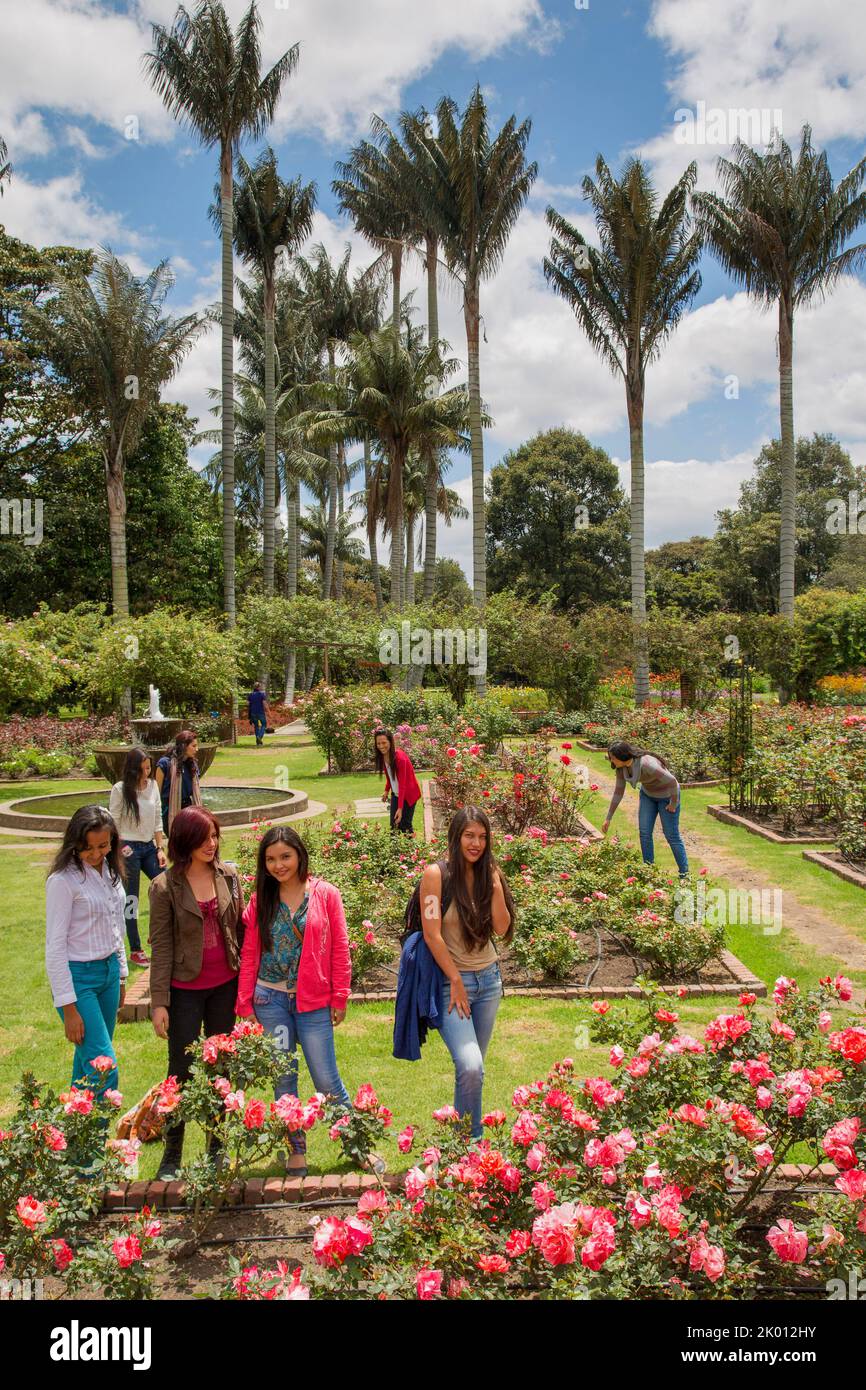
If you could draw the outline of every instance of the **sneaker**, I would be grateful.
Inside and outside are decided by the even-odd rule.
[[[140,967],[145,967],[149,966],[149,959],[146,953],[142,950],[131,952],[130,957],[130,961],[134,964]]]
[[[384,1158],[377,1154],[371,1152],[365,1156],[362,1166],[370,1172],[379,1177],[380,1177],[386,1172],[386,1164]]]
[[[178,1179],[180,1172],[180,1164],[170,1160],[164,1161],[160,1165],[156,1177],[157,1181],[166,1182],[171,1182]]]
[[[307,1177],[306,1154],[281,1151],[278,1155],[278,1160],[282,1162],[288,1177],[301,1179]]]

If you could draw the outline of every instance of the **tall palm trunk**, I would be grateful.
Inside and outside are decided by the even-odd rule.
[[[434,593],[437,543],[437,527],[438,459],[434,450],[426,457],[425,502],[425,542],[423,596],[425,601],[430,600]],[[438,256],[438,243],[436,237],[428,232],[426,241],[427,304],[428,310],[428,346],[433,347],[439,340],[437,268]]]
[[[399,334],[400,328],[400,318],[402,259],[402,245],[392,248],[392,323]]]
[[[377,519],[370,506],[371,468],[370,447],[369,439],[365,436],[364,443],[364,467],[365,493],[367,500],[367,532],[372,575],[377,611],[381,613],[384,607],[381,588],[381,581],[377,550]]]
[[[276,479],[276,401],[274,340],[275,286],[273,278],[269,276],[264,285],[264,355],[265,420],[263,500],[263,583],[265,595],[269,597],[274,594]]]
[[[337,535],[341,535],[344,512],[344,491],[345,447],[341,442],[338,447],[338,489],[337,493],[338,513]],[[338,554],[335,559],[335,597],[341,600],[343,589],[344,563],[342,557]]]
[[[792,368],[793,364],[793,307],[788,294],[779,297],[779,366],[780,388],[781,470],[780,563],[779,613],[786,618],[792,618],[794,613],[796,545],[796,456],[794,434]]]
[[[328,495],[328,516],[323,578],[323,598],[330,598],[336,534],[337,498],[338,446],[334,443],[329,446]],[[335,384],[336,376],[335,357],[333,343],[329,340],[328,347],[329,377],[331,384]],[[332,404],[332,409],[336,410],[336,404]]]
[[[116,624],[129,617],[128,578],[126,533],[126,504],[122,442],[112,440],[111,452],[105,456],[105,465],[109,528],[113,618]],[[132,712],[132,693],[130,687],[124,687],[120,703],[121,713],[128,718]]]
[[[406,605],[413,606],[415,601],[414,590],[414,534],[415,524],[414,517],[409,517],[406,522],[406,562],[404,584],[404,597]]]
[[[639,385],[628,382],[626,387],[630,437],[630,519],[631,541],[631,609],[634,632],[634,661],[635,703],[639,706],[649,702],[649,670],[647,649],[645,561],[645,494],[643,420],[643,392]]]
[[[477,286],[467,284],[464,302],[464,315],[467,343],[470,433],[472,477],[473,562],[473,601],[478,608],[484,608],[487,595],[486,572],[484,470],[480,380],[479,337],[480,312]],[[476,693],[482,697],[486,692],[486,676],[480,673],[476,678]]]
[[[224,605],[227,628],[232,629],[236,626],[235,567],[235,470],[234,447],[234,317],[233,248],[233,198],[232,147],[230,143],[221,150],[220,171],[221,236],[221,458],[223,501],[223,537]],[[233,684],[231,699],[232,718],[237,719],[238,707],[237,687]]]
[[[395,519],[391,534],[391,605],[399,610],[403,608],[403,534],[404,530],[402,514]]]

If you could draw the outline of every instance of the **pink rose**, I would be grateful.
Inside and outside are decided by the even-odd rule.
[[[766,1239],[779,1259],[785,1262],[800,1264],[806,1259],[808,1248],[808,1234],[795,1228],[793,1221],[786,1218],[778,1221],[767,1234]]]
[[[26,1229],[33,1231],[38,1226],[46,1221],[47,1217],[45,1204],[39,1201],[32,1196],[28,1195],[19,1198],[16,1204],[16,1213],[19,1219]]]
[[[416,1275],[416,1293],[419,1300],[429,1301],[441,1295],[443,1275],[441,1271],[429,1269],[423,1266]]]
[[[244,1125],[248,1130],[259,1129],[264,1126],[266,1114],[265,1105],[263,1101],[254,1099],[249,1101],[246,1105],[243,1118]]]
[[[128,1268],[135,1262],[141,1260],[142,1254],[139,1238],[135,1234],[124,1237],[116,1237],[112,1243],[112,1249],[118,1265],[122,1269]]]
[[[400,1153],[403,1154],[410,1152],[413,1143],[415,1130],[412,1125],[407,1125],[401,1132],[397,1139],[397,1146]]]

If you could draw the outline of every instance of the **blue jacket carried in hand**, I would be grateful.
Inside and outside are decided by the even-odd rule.
[[[426,1040],[428,1028],[438,1028],[444,975],[427,946],[422,931],[417,931],[409,935],[404,944],[400,960],[397,988],[393,1042],[393,1056],[398,1059],[415,1061],[420,1059],[422,1046]]]

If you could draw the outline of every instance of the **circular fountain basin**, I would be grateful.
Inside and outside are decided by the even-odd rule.
[[[165,744],[150,746],[145,744],[137,745],[95,745],[92,750],[99,771],[113,784],[122,779],[126,757],[133,746],[142,746],[151,758],[154,766],[159,757],[166,753],[170,741],[166,740]],[[200,774],[204,775],[211,765],[219,747],[218,743],[199,744],[196,758]]]
[[[262,820],[273,820],[299,814],[308,808],[308,798],[306,792],[290,789],[282,790],[258,786],[229,786],[214,784],[201,787],[202,800],[205,807],[213,812],[221,826],[243,825]],[[24,797],[0,805],[0,826],[22,830],[62,833],[70,817],[80,806],[94,804],[107,806],[110,789],[106,786],[83,791],[47,796]]]

